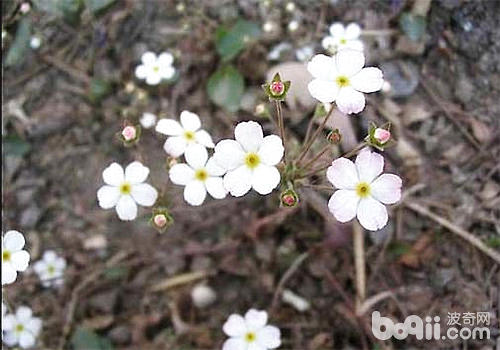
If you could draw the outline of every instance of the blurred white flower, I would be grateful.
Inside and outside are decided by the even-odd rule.
[[[140,123],[143,128],[147,129],[151,128],[156,125],[156,121],[157,119],[156,115],[151,113],[146,112],[144,112],[140,119]]]
[[[286,11],[287,11],[291,13],[293,13],[295,11],[296,7],[295,3],[290,1],[290,2],[287,3],[285,7]]]
[[[216,145],[214,157],[217,163],[225,169],[227,173],[224,177],[224,187],[234,196],[239,197],[244,195],[252,188],[260,194],[265,195],[270,193],[280,183],[280,174],[276,166],[281,160],[284,153],[284,149],[281,138],[275,135],[263,136],[262,127],[257,123],[253,121],[239,123],[235,129],[235,140],[227,139],[221,141]]]
[[[191,292],[191,297],[193,302],[196,307],[200,308],[204,308],[214,303],[216,299],[216,294],[214,290],[210,287],[205,284],[201,283],[196,285]]]
[[[276,327],[271,325],[267,325],[268,316],[266,311],[259,311],[251,308],[243,317],[237,314],[231,314],[223,326],[223,330],[226,335],[231,337],[224,342],[222,350],[265,350],[278,348],[281,344],[281,335],[280,330]]]
[[[268,54],[267,57],[268,60],[279,60],[284,52],[288,51],[292,49],[292,45],[290,43],[286,42],[281,42],[272,48]]]
[[[300,48],[296,49],[295,53],[296,57],[299,61],[304,62],[310,60],[314,53],[314,50],[312,46],[307,45]]]
[[[30,3],[26,2],[23,2],[20,7],[20,12],[24,14],[28,13],[31,9],[31,7]]]
[[[393,174],[382,174],[385,159],[379,154],[365,148],[357,156],[355,163],[343,157],[336,159],[328,169],[326,174],[329,181],[338,189],[331,197],[328,204],[329,210],[340,223],[348,222],[357,216],[360,223],[366,230],[375,231],[384,227],[388,220],[388,215],[384,204],[394,204],[400,200],[402,183],[401,178]]]
[[[15,316],[14,314],[8,314],[3,317],[2,328],[4,336],[2,340],[7,345],[11,347],[17,345],[24,349],[30,348],[34,346],[42,325],[40,318],[32,317],[32,311],[29,307],[21,306],[16,310]]]
[[[39,37],[35,36],[32,36],[30,40],[30,47],[35,50],[39,48],[41,45],[41,39]]]
[[[27,268],[29,263],[30,257],[29,253],[23,249],[25,243],[25,239],[22,233],[12,230],[6,233],[2,238],[2,285],[13,283],[16,280],[18,271],[25,271]]]
[[[365,99],[363,93],[368,93],[377,91],[381,89],[384,81],[382,72],[379,68],[373,67],[364,68],[365,60],[364,54],[360,51],[346,49],[339,52],[332,57],[321,54],[315,55],[308,64],[307,68],[314,78],[308,85],[308,89],[312,96],[321,102],[328,103],[335,101],[340,111],[347,114],[358,113],[364,109],[365,105]]]
[[[208,148],[213,148],[214,144],[210,135],[206,131],[201,129],[201,122],[199,117],[197,114],[187,111],[183,111],[180,116],[180,123],[172,119],[160,119],[156,126],[156,131],[169,136],[164,145],[164,149],[171,157],[180,157],[191,145],[199,144]]]
[[[341,23],[336,22],[332,24],[329,29],[330,35],[322,39],[322,44],[323,48],[333,54],[340,50],[347,48],[362,51],[363,49],[363,44],[359,37],[361,33],[361,29],[359,25],[355,23],[351,23],[346,27]]]
[[[290,290],[288,289],[284,289],[282,295],[282,301],[294,307],[297,311],[302,312],[303,312],[307,311],[310,307],[310,303],[304,298],[296,294]]]
[[[141,58],[142,64],[136,67],[135,74],[138,79],[145,80],[148,85],[156,85],[160,83],[162,79],[171,79],[175,74],[175,69],[172,64],[174,59],[172,54],[167,52],[161,53],[158,57],[155,53],[147,51],[143,54]]]
[[[185,153],[185,157],[187,164],[183,163],[176,164],[172,166],[169,172],[169,177],[174,184],[185,186],[184,193],[184,198],[190,205],[197,206],[202,204],[206,197],[207,191],[213,198],[220,199],[225,197],[227,193],[226,189],[224,188],[222,176],[226,171],[216,163],[213,157],[208,160],[208,154],[206,148],[199,144],[195,144],[188,148]]]
[[[56,287],[62,285],[63,281],[64,281],[63,277],[66,266],[66,262],[64,258],[58,256],[53,250],[47,250],[43,255],[42,260],[37,261],[33,266],[34,271],[36,272],[40,279],[44,287]]]
[[[273,22],[269,21],[268,21],[263,24],[262,28],[264,32],[270,32],[274,30],[275,26]]]
[[[117,163],[113,163],[104,170],[102,174],[105,185],[100,188],[97,193],[99,204],[103,209],[109,209],[116,206],[116,212],[121,220],[134,220],[137,216],[137,204],[144,206],[152,206],[155,202],[158,196],[156,189],[144,182],[149,174],[149,168],[145,167],[139,161],[134,161],[127,166],[124,173],[123,168]]]
[[[291,32],[295,32],[299,27],[299,22],[297,20],[293,20],[289,22],[288,26],[288,30]]]

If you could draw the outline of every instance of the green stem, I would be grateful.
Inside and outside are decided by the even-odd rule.
[[[304,170],[308,168],[312,165],[325,153],[330,149],[331,145],[326,145],[317,155],[303,166],[303,168]]]
[[[297,164],[299,164],[308,152],[314,142],[320,133],[321,133],[330,117],[332,114],[334,109],[332,105],[330,110],[319,127],[317,128],[315,132],[311,138],[307,143],[300,155],[297,161]]]
[[[280,136],[282,140],[284,149],[284,157],[283,155],[285,165],[287,164],[286,149],[287,151],[285,133],[284,122],[281,105],[281,101],[277,100],[276,102],[275,100],[277,115],[278,125],[280,133]]]

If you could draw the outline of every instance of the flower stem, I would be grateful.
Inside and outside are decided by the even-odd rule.
[[[356,311],[360,309],[366,297],[366,277],[364,249],[364,240],[363,229],[357,221],[355,221],[353,227],[353,246],[354,250],[355,270],[356,299]]]
[[[308,162],[303,166],[303,168],[304,170],[308,168],[312,165],[325,153],[331,148],[331,145],[326,145],[321,151]]]
[[[324,128],[324,127],[332,114],[334,109],[333,106],[332,106],[328,113],[319,127],[317,128],[315,132],[310,139],[306,144],[303,150],[297,160],[297,164],[300,163],[305,156],[308,152],[310,148],[318,136]]]
[[[284,149],[284,155],[283,157],[285,166],[287,163],[286,151],[287,149],[286,144],[285,133],[284,122],[281,105],[281,101],[277,100],[276,102],[275,100],[277,116],[279,130],[280,132],[280,136],[282,140]]]

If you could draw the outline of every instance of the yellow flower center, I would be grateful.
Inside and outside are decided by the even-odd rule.
[[[195,133],[191,131],[185,131],[184,136],[187,141],[193,141],[195,138]]]
[[[55,267],[53,265],[49,265],[47,269],[47,270],[49,274],[49,275],[53,275],[55,272]]]
[[[249,332],[247,333],[246,333],[245,337],[245,341],[249,343],[254,342],[256,339],[256,334],[253,332]]]
[[[10,261],[11,257],[11,252],[6,250],[2,252],[2,261]]]
[[[360,182],[356,187],[356,192],[359,197],[364,198],[370,195],[371,190],[369,184],[365,182]]]
[[[15,331],[18,332],[22,332],[24,330],[24,326],[21,324],[17,324],[15,328]]]
[[[208,174],[206,170],[204,169],[199,169],[195,171],[195,175],[194,175],[196,179],[203,182],[208,178]]]
[[[348,77],[344,76],[339,76],[336,78],[336,82],[339,87],[345,87],[349,85],[350,83]]]
[[[247,154],[245,158],[245,163],[248,167],[252,169],[258,166],[260,162],[260,157],[255,153],[250,152],[250,153]]]
[[[130,194],[131,192],[131,185],[129,183],[125,182],[121,184],[119,189],[121,194],[126,195]]]
[[[344,38],[343,37],[340,41],[341,44],[346,44],[347,42],[348,41]]]
[[[159,66],[154,66],[153,69],[154,72],[157,73],[159,72],[160,68]]]

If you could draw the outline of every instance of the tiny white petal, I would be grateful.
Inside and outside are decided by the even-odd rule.
[[[375,231],[381,229],[387,224],[388,218],[387,210],[383,204],[376,200],[371,197],[367,197],[360,200],[358,206],[357,213],[357,217],[361,225],[366,229],[371,231]]]
[[[206,197],[207,192],[205,186],[202,182],[197,180],[193,180],[187,184],[184,190],[184,198],[189,205],[197,206],[201,205],[204,201]]]
[[[363,52],[357,50],[345,49],[338,52],[335,56],[336,65],[338,72],[338,74],[348,76],[346,77],[351,77],[360,71],[363,67],[365,63],[365,58]]]
[[[145,79],[147,76],[149,72],[148,68],[147,67],[143,65],[138,65],[135,70],[135,74],[138,79]]]
[[[345,35],[344,33],[345,38],[350,40],[355,39],[356,39],[360,36],[361,32],[361,27],[356,23],[350,23],[345,29]]]
[[[187,185],[194,177],[194,170],[186,164],[182,163],[178,164],[173,165],[169,171],[169,175],[170,179],[174,184],[179,185]]]
[[[156,54],[152,52],[148,51],[149,52],[146,52],[141,56],[141,60],[143,64],[147,66],[151,65],[156,64],[157,58]]]
[[[223,176],[226,172],[226,170],[217,163],[214,157],[211,157],[207,162],[205,167],[207,171],[210,176]]]
[[[247,329],[245,319],[241,316],[237,314],[232,314],[224,324],[223,326],[223,330],[225,334],[231,337],[239,337],[244,335],[247,331]]]
[[[16,311],[16,317],[17,321],[23,322],[23,323],[31,319],[32,315],[32,310],[28,307],[24,306],[20,306]]]
[[[194,169],[199,169],[205,167],[208,159],[208,153],[205,147],[199,144],[192,144],[187,147],[184,155],[186,160],[187,164]]]
[[[171,66],[160,66],[159,73],[160,77],[164,79],[171,79],[175,74],[175,68]]]
[[[22,249],[24,247],[25,243],[25,239],[23,235],[23,234],[18,231],[14,230],[9,230],[4,236],[2,241],[5,248],[10,251],[18,251]]]
[[[327,50],[338,45],[338,40],[331,36],[328,36],[323,38],[321,44],[324,49]]]
[[[281,138],[275,135],[267,135],[263,140],[258,151],[258,155],[263,163],[267,165],[273,166],[279,163],[282,158],[284,153],[284,149],[283,144]]]
[[[333,23],[329,28],[329,31],[332,36],[343,36],[345,32],[345,29],[343,24],[339,22],[335,22],[337,23]]]
[[[402,181],[400,177],[396,175],[392,174],[382,174],[371,183],[370,187],[371,191],[371,195],[377,200],[385,204],[392,204],[398,202],[401,198],[401,193]]]
[[[144,182],[147,178],[149,174],[149,168],[145,166],[141,163],[137,161],[134,161],[127,166],[125,170],[125,180],[130,183],[133,184],[138,184]]]
[[[227,192],[223,184],[223,179],[220,177],[209,177],[205,182],[206,189],[211,196],[216,199],[221,199],[226,197]]]
[[[336,67],[336,63],[334,58],[321,54],[319,54],[314,56],[308,64],[307,69],[311,74],[314,78],[318,78],[324,80],[329,80],[333,81],[337,77],[338,73]]]
[[[350,87],[341,88],[337,97],[336,102],[337,106],[341,112],[346,114],[359,113],[364,109],[365,105],[365,99],[362,93],[357,91]]]
[[[337,190],[331,197],[328,203],[328,207],[330,211],[338,221],[344,223],[349,221],[356,217],[358,204],[360,200],[360,198],[354,190]]]
[[[21,250],[22,251],[17,251],[13,253],[11,253],[11,265],[18,271],[25,271],[27,268],[29,263],[30,257],[29,253],[27,251]]]
[[[1,272],[2,278],[2,285],[9,284],[13,283],[16,279],[17,277],[17,273],[15,269],[12,266],[10,262],[2,262],[2,274]]]
[[[137,204],[144,206],[151,206],[155,203],[158,196],[158,193],[156,189],[150,185],[145,183],[137,184],[132,186],[131,191],[131,195]]]
[[[25,326],[32,334],[36,335],[40,332],[42,324],[42,321],[38,318],[34,317],[32,318],[26,322]]]
[[[381,90],[383,83],[384,83],[382,71],[378,68],[374,67],[367,67],[369,68],[364,68],[350,79],[351,84],[354,89],[361,92],[369,93]]]
[[[327,178],[336,188],[341,189],[354,189],[359,181],[358,176],[357,170],[355,164],[351,161],[345,158],[341,157],[332,162],[332,164],[327,170]]]
[[[35,344],[35,340],[36,340],[33,334],[29,332],[25,331],[22,331],[19,337],[19,344],[21,347],[22,348],[30,348],[34,346]]]
[[[182,136],[173,136],[168,138],[165,142],[164,147],[165,152],[166,152],[171,156],[175,158],[180,156],[184,153],[187,146],[187,142],[186,139]]]
[[[197,130],[195,134],[195,138],[198,143],[206,147],[210,148],[214,148],[215,145],[214,144],[212,140],[212,138],[208,132],[204,130]]]
[[[161,118],[158,122],[155,129],[156,131],[169,136],[178,136],[183,134],[184,130],[180,124],[180,123],[172,119]]]
[[[359,51],[363,51],[364,47],[364,45],[362,41],[360,40],[349,40],[345,45],[346,48]]]
[[[124,179],[124,173],[123,169],[118,163],[114,162],[105,169],[104,170],[102,174],[104,182],[109,185],[115,186],[119,186],[123,183]]]
[[[120,219],[126,221],[134,220],[137,216],[137,206],[135,202],[131,196],[129,195],[122,195],[116,205],[116,211]]]
[[[273,166],[269,166],[264,164],[261,164],[254,169],[252,176],[252,186],[258,193],[262,195],[266,195],[270,193],[279,185],[280,179],[280,174],[277,168]]]
[[[273,349],[278,348],[281,344],[281,333],[278,328],[274,326],[269,325],[262,328],[257,331],[257,339],[259,344],[266,347],[266,349]]]
[[[181,112],[180,118],[181,124],[185,130],[190,131],[197,131],[201,126],[201,122],[199,116],[196,114],[185,110]]]
[[[43,260],[46,262],[54,262],[57,258],[57,257],[56,253],[52,250],[47,250],[49,251],[45,251],[43,255]]]
[[[242,196],[250,190],[252,186],[252,172],[245,164],[235,169],[228,171],[224,177],[224,186],[233,196],[238,197]]]
[[[248,350],[247,345],[248,343],[242,338],[230,338],[225,341],[223,345],[222,350]]]
[[[16,322],[16,319],[14,315],[13,314],[9,314],[5,315],[5,314],[7,311],[3,303],[2,301],[2,308],[4,308],[5,310],[1,312],[3,313],[2,320],[2,331],[8,331],[12,330],[15,326]]]
[[[146,83],[149,85],[158,85],[162,79],[159,73],[153,72],[149,72],[146,78]]]
[[[221,141],[215,146],[215,150],[214,157],[217,163],[224,168],[228,170],[232,170],[238,167],[244,163],[245,154],[240,144],[234,140],[226,139]]]
[[[105,185],[104,185],[97,191],[97,195],[99,206],[104,209],[109,209],[114,207],[118,201],[120,197],[120,192],[119,188],[115,186]]]
[[[247,152],[257,152],[263,140],[263,134],[262,127],[257,122],[251,121],[246,122],[241,122],[236,126],[234,131],[236,140],[243,148]]]
[[[259,329],[263,327],[267,324],[268,316],[266,311],[261,311],[253,309],[249,309],[245,315],[245,320],[248,330],[254,331]]]
[[[358,155],[355,162],[359,177],[359,180],[365,182],[370,183],[378,176],[382,173],[384,164],[384,158],[379,154],[375,152],[371,152],[368,148],[364,148]]]
[[[319,79],[315,79],[308,83],[308,90],[312,97],[323,103],[330,103],[336,100],[339,93],[339,89],[338,85],[334,81],[330,81]]]
[[[172,54],[167,52],[162,52],[158,57],[157,62],[161,65],[169,66],[173,64],[174,59]]]

